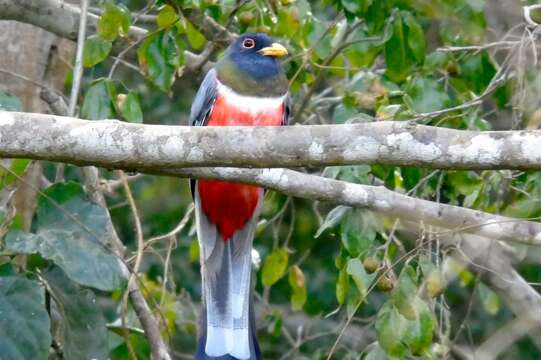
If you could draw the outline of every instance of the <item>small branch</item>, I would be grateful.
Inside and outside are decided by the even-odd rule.
[[[76,56],[74,68],[73,73],[73,79],[70,97],[68,112],[68,116],[74,116],[78,98],[83,72],[83,55],[84,45],[86,37],[87,18],[88,8],[88,0],[81,0],[81,10],[80,21],[77,40]]]
[[[156,25],[157,16],[155,15],[149,14],[145,14],[131,13],[131,18],[136,18],[138,22],[146,24]],[[90,12],[96,15],[100,15],[103,14],[103,10],[101,8],[97,7],[89,7]]]
[[[523,329],[523,333],[528,332],[538,347],[541,343],[541,334],[536,330],[541,324],[541,295],[514,269],[509,252],[499,243],[492,241],[493,237],[482,237],[464,234],[449,236],[442,236],[441,239],[446,247],[456,248],[453,258],[478,274],[483,282],[499,295],[505,305],[514,313],[517,318],[526,318],[530,320]],[[444,271],[444,276],[447,282],[456,275]],[[443,264],[443,269],[453,269],[447,264]],[[488,348],[482,346],[483,353]],[[505,336],[512,336],[507,331]],[[506,345],[502,342],[501,346]]]
[[[150,246],[156,242],[161,241],[159,240],[169,239],[176,236],[180,232],[184,229],[191,217],[194,211],[194,206],[192,203],[187,209],[183,217],[176,227],[168,233],[161,235],[156,236],[149,239],[145,242],[144,249]]]
[[[541,9],[541,4],[535,4],[537,5],[524,6],[523,8],[523,12],[524,18],[527,24],[533,27],[537,27],[541,24],[532,19],[531,14],[532,9],[533,11]]]
[[[474,351],[475,358],[479,360],[487,360],[496,359],[518,340],[537,328],[537,333],[541,328],[541,318],[538,318],[527,315],[512,320],[497,330]]]

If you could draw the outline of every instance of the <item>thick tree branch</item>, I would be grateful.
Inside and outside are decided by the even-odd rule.
[[[400,194],[382,187],[365,185],[359,185],[285,169],[269,169],[203,168],[179,169],[166,168],[159,170],[149,170],[150,173],[183,177],[219,179],[255,184],[293,196],[369,209],[386,215],[436,226],[458,233],[463,232],[475,234],[498,240],[514,241],[530,245],[541,246],[541,224],[534,222],[510,218],[470,209],[428,201]],[[140,170],[146,171],[144,167]]]
[[[164,167],[234,166],[239,167],[283,167],[361,164],[384,164],[445,169],[522,169],[541,170],[541,131],[496,131],[486,132],[457,130],[419,125],[406,122],[383,122],[346,125],[331,125],[276,127],[191,127],[131,124],[114,120],[94,121],[40,114],[0,112],[0,157],[23,157],[61,161],[82,165],[90,164],[109,167],[114,163],[117,168]]]
[[[135,125],[116,121],[88,121],[48,115],[0,112],[0,157],[21,157],[66,162],[78,165],[96,165],[108,168],[126,169],[149,173],[185,177],[197,177],[233,180],[260,185],[295,196],[366,208],[392,216],[419,221],[459,232],[475,233],[494,239],[510,240],[533,245],[541,245],[541,224],[413,198],[380,187],[357,185],[285,169],[246,170],[233,168],[197,169],[179,169],[187,165],[239,165],[254,164],[254,159],[268,166],[340,163],[333,151],[350,152],[347,163],[365,163],[365,148],[351,142],[351,150],[333,137],[348,138],[350,133],[359,132],[365,138],[377,139],[378,131],[385,130],[388,138],[416,139],[402,123],[381,123],[369,125],[335,126],[311,126],[280,128],[196,128],[165,126]],[[501,144],[512,143],[517,148],[525,138],[530,145],[541,138],[538,132],[494,133],[485,136],[498,138]],[[401,153],[417,154],[414,139],[387,153],[378,151],[385,163],[393,161],[402,165],[407,158]],[[422,127],[425,131],[451,132],[453,139],[463,134],[459,131]],[[316,143],[327,151],[314,152],[310,143]],[[434,141],[443,139],[439,134]],[[438,159],[433,166],[440,166]],[[474,136],[465,131],[465,136]],[[464,166],[472,162],[461,162]]]

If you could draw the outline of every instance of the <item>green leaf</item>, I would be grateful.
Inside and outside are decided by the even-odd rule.
[[[206,42],[206,39],[201,32],[200,32],[188,21],[186,21],[186,34],[189,42],[192,47],[197,50],[202,48]]]
[[[131,20],[130,13],[128,9],[121,5],[116,5],[111,1],[107,1],[105,4],[103,13],[98,21],[97,28],[97,32],[104,40],[113,41],[119,36],[125,36],[128,34]]]
[[[143,116],[140,104],[136,93],[131,91],[130,91],[121,105],[120,108],[122,115],[127,121],[134,123],[143,123]]]
[[[107,210],[85,199],[82,188],[78,183],[57,183],[44,191],[44,197],[40,198],[37,213],[36,234],[13,231],[7,234],[5,241],[7,250],[17,253],[23,253],[27,254],[40,253],[44,258],[52,261],[63,269],[70,278],[80,284],[107,291],[120,288],[125,282],[125,271],[122,262],[105,247],[111,240],[111,234],[108,227],[109,221]]]
[[[151,359],[151,353],[149,345],[147,340],[144,334],[132,332],[129,335],[129,341],[133,348],[133,350],[137,359]],[[131,359],[130,355],[130,351],[127,346],[126,341],[121,341],[120,344],[112,349],[110,355],[111,360],[124,360]],[[121,339],[124,340],[123,336]]]
[[[339,305],[343,305],[346,299],[349,287],[349,277],[347,272],[345,268],[341,270],[340,270],[336,284],[336,297],[339,304]]]
[[[423,30],[412,15],[406,11],[401,11],[395,10],[389,20],[392,25],[392,34],[389,39],[385,42],[385,59],[387,66],[386,75],[392,80],[396,82],[401,82],[409,75],[415,62],[421,63],[425,60],[426,47]]]
[[[412,52],[417,62],[421,63],[424,61],[426,53],[426,45],[425,41],[424,32],[422,28],[412,14],[408,12],[404,12],[403,15],[404,23],[407,28],[407,43],[409,48]]]
[[[276,250],[267,256],[264,263],[262,271],[262,279],[263,285],[267,286],[271,286],[277,282],[284,274],[287,269],[288,261],[288,254],[284,247]]]
[[[435,79],[427,77],[413,77],[407,84],[405,88],[406,93],[409,95],[411,101],[408,106],[418,113],[426,113],[436,111],[449,107],[451,104],[451,100],[441,84]]]
[[[388,358],[383,350],[379,345],[378,343],[375,343],[371,348],[363,359],[364,360],[388,360]]]
[[[174,23],[178,21],[178,16],[175,10],[172,6],[168,5],[165,5],[165,6],[161,8],[157,16],[157,25],[161,28],[167,28],[174,24]]]
[[[84,119],[97,120],[113,118],[115,113],[113,102],[114,97],[111,95],[113,85],[109,80],[101,79],[94,82],[86,92],[81,110],[81,117]]]
[[[404,341],[408,346],[412,353],[419,355],[427,351],[432,342],[434,326],[434,320],[431,312],[427,304],[416,296],[412,303],[416,316],[412,321],[408,321],[407,330],[405,336]]]
[[[361,16],[365,13],[372,4],[373,0],[341,0],[341,3],[345,10],[346,10],[351,13],[356,15]]]
[[[341,239],[343,245],[352,257],[356,257],[370,248],[375,240],[377,233],[377,221],[371,212],[359,209],[354,209],[344,215],[341,224]]]
[[[44,291],[40,286],[38,282],[17,276],[0,277],[0,343],[1,355],[2,359],[19,360],[33,359],[40,360],[48,359],[50,345],[52,340],[50,333],[50,321],[45,306]]]
[[[491,82],[496,73],[496,69],[490,57],[484,52],[482,53],[465,57],[464,60],[460,63],[461,75],[461,79],[465,80],[467,87],[464,91],[472,91],[477,94],[481,94]]]
[[[49,287],[61,318],[60,335],[63,353],[66,359],[108,359],[108,339],[106,322],[101,310],[98,306],[96,296],[91,290],[82,288],[71,281],[61,269],[56,266],[43,274],[43,275]]]
[[[105,40],[98,36],[94,35],[89,37],[85,40],[84,47],[83,65],[86,67],[91,67],[101,62],[106,59],[112,48],[112,41]]]
[[[392,304],[391,302],[387,302],[379,311],[376,320],[375,327],[378,341],[381,347],[388,355],[397,357],[403,359],[407,352],[407,348],[404,341],[408,327],[408,322],[398,311]]]
[[[199,261],[200,255],[199,243],[196,238],[190,243],[189,252],[189,258],[191,263],[195,263],[195,262]]]
[[[357,257],[352,259],[348,260],[346,271],[348,275],[352,277],[355,283],[361,299],[365,298],[367,291],[367,286],[371,280],[369,275],[367,274],[361,261]]]
[[[404,267],[399,277],[398,282],[398,286],[397,290],[393,295],[393,302],[400,314],[409,320],[415,319],[416,315],[415,310],[412,303],[412,299],[416,296],[417,292],[416,275],[415,270],[409,265]]]
[[[10,94],[10,93],[0,89],[0,111],[22,111],[22,104],[19,98],[15,96]]]
[[[419,298],[416,297],[411,300],[414,316],[409,320],[402,316],[398,309],[392,305],[393,301],[389,301],[379,310],[376,322],[376,331],[379,344],[389,356],[393,357],[404,358],[411,358],[406,355],[411,351],[414,354],[420,355],[426,352],[430,346],[432,342],[434,327],[434,320],[428,305]]]
[[[478,289],[479,297],[485,311],[491,315],[497,315],[500,309],[500,300],[497,294],[485,285],[480,282]]]
[[[281,311],[275,310],[269,315],[268,316],[269,324],[267,329],[270,334],[274,337],[276,338],[280,336],[282,332],[282,327],[283,323]]]
[[[28,166],[31,162],[31,159],[12,159],[9,167],[9,171],[3,168],[0,168],[0,173],[3,179],[2,186],[7,186],[13,183],[21,177],[25,172]]]
[[[164,92],[168,92],[174,81],[175,76],[176,64],[178,64],[178,54],[175,42],[170,32],[162,31],[148,37],[143,43],[138,50],[138,57],[140,65],[146,72],[150,81]]]
[[[315,45],[315,53],[319,59],[325,59],[332,50],[331,39],[329,36],[323,36],[327,30],[327,26],[328,24],[315,18],[310,17],[310,19],[305,27],[310,30],[308,35],[308,39],[310,43]]]
[[[346,213],[352,209],[347,206],[340,205],[331,210],[327,215],[324,221],[318,229],[313,238],[318,238],[324,231],[335,226],[335,225],[339,223]]]
[[[303,273],[301,269],[296,265],[290,267],[289,272],[288,280],[290,285],[292,289],[291,303],[293,311],[297,311],[301,310],[305,303],[307,298],[307,293],[305,283],[305,278]]]
[[[409,74],[413,64],[412,57],[410,53],[406,36],[406,31],[400,11],[395,11],[389,21],[392,21],[392,35],[386,43],[384,49],[386,65],[387,65],[386,75],[393,81],[400,82],[404,80]]]

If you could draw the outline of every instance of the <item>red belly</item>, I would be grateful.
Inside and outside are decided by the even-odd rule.
[[[261,188],[254,186],[235,183],[211,180],[199,180],[197,183],[202,209],[212,224],[216,225],[222,237],[227,242],[236,231],[242,228],[253,215],[259,200],[263,193]],[[281,126],[284,109],[282,105],[270,111],[256,113],[248,111],[242,111],[227,103],[226,99],[219,95],[215,103],[207,125],[214,126],[252,125],[265,126]]]
[[[198,190],[201,201],[202,209],[208,218],[210,222],[216,225],[224,240],[229,240],[235,231],[243,227],[252,216],[258,203],[259,199],[263,192],[261,188],[255,186],[212,180],[198,180]]]

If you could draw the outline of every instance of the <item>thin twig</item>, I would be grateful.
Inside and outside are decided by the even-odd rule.
[[[68,116],[74,116],[82,78],[83,70],[83,56],[84,46],[86,35],[87,20],[88,8],[88,0],[81,0],[81,11],[77,43],[76,55],[75,64],[73,72],[73,81],[70,96],[68,111]]]

